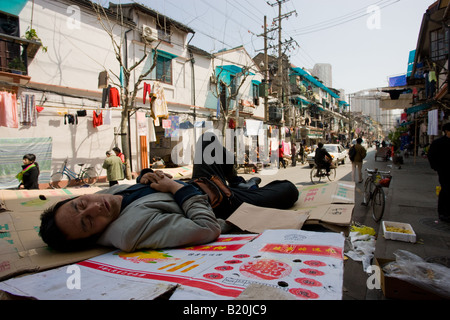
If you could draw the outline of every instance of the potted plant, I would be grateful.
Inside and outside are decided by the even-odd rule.
[[[24,63],[21,58],[17,56],[8,64],[8,66],[10,69],[11,73],[20,74],[24,74],[22,73],[26,72],[26,67]]]
[[[25,33],[25,39],[30,40],[35,40],[42,44],[42,40],[38,37],[36,30],[32,28],[28,28],[26,32]],[[47,52],[47,48],[46,46],[42,46],[42,50],[43,52]]]

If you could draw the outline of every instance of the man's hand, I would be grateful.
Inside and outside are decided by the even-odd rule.
[[[141,178],[140,182],[144,184],[149,184],[151,188],[157,191],[164,192],[168,192],[173,194],[181,188],[183,187],[183,185],[173,180],[171,175],[158,170],[154,172],[144,174]]]
[[[149,172],[145,174],[141,177],[140,182],[142,184],[149,184],[159,181],[156,179],[160,178],[162,178],[165,176],[170,179],[174,178],[169,174],[165,173],[164,172],[160,170],[157,170],[153,172]]]

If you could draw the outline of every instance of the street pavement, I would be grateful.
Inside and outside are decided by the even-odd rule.
[[[386,198],[386,205],[383,220],[406,223],[412,226],[417,236],[417,243],[411,243],[384,239],[381,221],[377,224],[373,219],[369,208],[361,205],[363,194],[364,183],[356,183],[354,214],[353,212],[353,221],[366,226],[373,228],[377,234],[374,258],[395,259],[394,252],[399,249],[411,252],[430,262],[440,263],[450,268],[450,224],[438,222],[436,188],[439,184],[437,174],[430,167],[427,159],[412,156],[405,158],[402,166],[394,165],[392,161],[375,161],[375,148],[370,148],[363,165],[363,170],[367,168],[391,171],[392,180],[389,188],[385,188]],[[348,258],[344,265],[344,285],[343,300],[382,300],[386,299],[380,289],[368,289],[367,280],[370,275],[364,272],[362,263]],[[264,185],[275,179],[288,179],[298,186],[304,186],[311,185],[310,176],[310,169],[308,165],[297,164],[295,167],[289,166],[285,169],[281,168],[274,174],[269,175],[259,174],[239,174],[248,179],[256,176],[262,179],[261,185]],[[346,158],[346,163],[338,167],[336,180],[351,181],[351,162]],[[307,226],[308,230],[313,230],[325,232],[333,232],[320,226]],[[132,181],[124,180],[119,183],[135,183]],[[109,183],[104,183],[97,186],[107,187]],[[363,178],[367,177],[364,172]]]
[[[394,165],[392,161],[375,161],[376,148],[370,148],[363,165],[363,170],[376,168],[383,171],[391,171],[392,179],[390,186],[384,189],[386,196],[386,205],[383,220],[410,224],[417,235],[416,243],[411,243],[386,239],[383,235],[382,222],[377,223],[373,220],[370,208],[361,205],[363,194],[364,183],[356,183],[355,202],[353,221],[366,226],[373,228],[377,234],[374,258],[395,259],[394,252],[398,250],[405,250],[417,255],[428,262],[440,263],[450,268],[450,224],[438,222],[436,186],[439,186],[437,173],[430,168],[428,160],[419,156],[404,158],[404,163],[400,166]],[[380,289],[368,289],[367,280],[370,275],[364,272],[362,263],[348,258],[344,265],[344,285],[343,300],[382,300],[386,299]],[[258,175],[262,178],[262,185],[273,179],[288,179],[297,185],[311,185],[309,175],[310,169],[308,165],[297,166],[279,170],[279,172],[275,177]],[[338,166],[336,180],[351,181],[351,163],[347,159],[346,164]],[[254,175],[242,175],[247,178]],[[364,180],[367,175],[363,172]]]

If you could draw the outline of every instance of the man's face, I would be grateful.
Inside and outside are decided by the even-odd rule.
[[[60,230],[66,235],[68,240],[73,240],[87,238],[93,235],[103,232],[109,224],[119,217],[122,198],[123,196],[106,194],[92,194],[90,195],[83,195],[73,200],[66,203],[59,208],[56,213],[55,218],[56,223]]]

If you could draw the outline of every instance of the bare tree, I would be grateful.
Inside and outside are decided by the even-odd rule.
[[[130,66],[124,61],[123,48],[128,44],[125,43],[125,30],[124,15],[119,4],[114,23],[110,20],[111,14],[99,3],[92,2],[92,6],[96,14],[100,25],[110,37],[116,59],[122,71],[122,82],[120,80],[121,77],[111,70],[108,71],[114,75],[116,79],[111,79],[113,84],[120,87],[121,106],[122,107],[120,127],[122,151],[125,156],[126,164],[126,178],[131,180],[130,159],[131,151],[129,143],[128,132],[128,123],[131,112],[136,110],[136,101],[137,93],[142,89],[141,84],[154,69],[156,67],[157,49],[161,42],[159,40],[154,48],[151,47],[149,42],[144,38],[144,56]],[[152,48],[155,52],[152,63],[149,69],[140,74],[131,84],[130,74],[147,59],[148,55],[147,48]],[[120,27],[120,36],[117,36],[113,29]]]
[[[213,62],[213,77],[216,79],[215,84],[212,88],[212,92],[214,96],[218,99],[220,114],[219,116],[223,119],[222,134],[223,139],[225,139],[225,135],[226,125],[228,121],[231,116],[236,110],[231,108],[231,101],[236,99],[239,94],[242,87],[250,74],[251,66],[246,66],[242,67],[242,71],[236,74],[234,78],[235,82],[230,81],[230,83],[225,82],[221,79],[221,75],[223,71],[222,67],[217,75],[214,66],[214,59]],[[225,99],[221,98],[225,95]],[[238,105],[235,106],[238,108]]]

